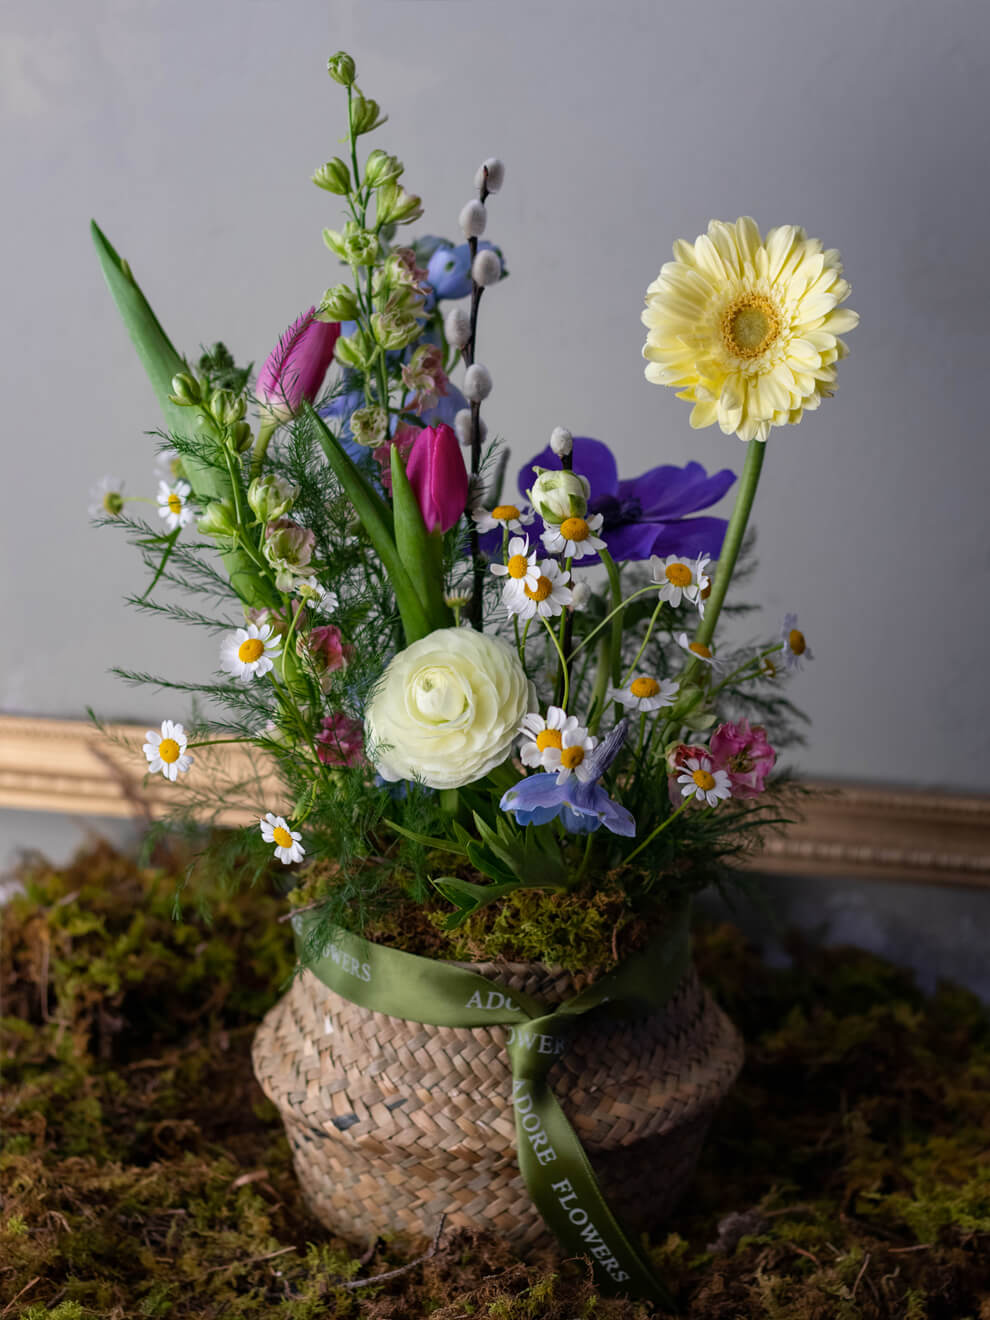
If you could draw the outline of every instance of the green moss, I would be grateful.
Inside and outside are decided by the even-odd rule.
[[[488,1316],[519,1320],[649,1320],[650,1307],[598,1295],[584,1263],[548,1252],[523,1262],[492,1234],[449,1233],[438,1255],[395,1279],[351,1292],[342,1283],[401,1265],[401,1249],[381,1242],[372,1258],[326,1233],[302,1204],[280,1120],[252,1078],[249,1053],[253,1028],[290,976],[294,955],[279,899],[258,887],[232,901],[220,884],[211,896],[212,924],[195,915],[180,926],[170,916],[181,857],[145,871],[103,847],[61,870],[36,864],[24,874],[29,890],[4,913],[0,963],[6,1018],[0,1021],[5,1076],[0,1123],[0,1310],[14,1320],[166,1317],[170,1320],[453,1320]],[[689,1320],[964,1320],[990,1317],[990,1167],[987,1157],[990,1032],[986,1013],[970,994],[946,985],[926,999],[901,970],[855,950],[825,953],[797,946],[790,970],[768,970],[729,926],[699,931],[695,949],[703,977],[746,1033],[749,1054],[742,1078],[717,1117],[691,1192],[650,1252]],[[485,954],[528,958],[552,935],[555,961],[579,961],[612,942],[616,921],[607,900],[554,908],[525,893],[487,928],[456,938],[486,940]],[[627,926],[615,934],[620,954],[638,935]],[[445,956],[477,956],[476,945],[464,942]]]

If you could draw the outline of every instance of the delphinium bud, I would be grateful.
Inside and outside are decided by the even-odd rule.
[[[456,413],[454,420],[454,429],[460,443],[464,445],[472,444],[473,434],[473,424],[472,413],[470,409],[462,409]],[[479,417],[478,421],[480,442],[484,443],[487,437],[487,426],[484,420]]]
[[[328,73],[335,81],[344,86],[352,85],[356,76],[356,68],[354,60],[347,52],[339,51],[328,59]]]
[[[483,234],[486,226],[487,212],[485,207],[478,199],[472,199],[465,204],[459,215],[459,224],[466,238],[478,237]]]
[[[178,373],[173,377],[171,382],[172,392],[169,396],[170,401],[178,406],[195,406],[201,402],[201,392],[199,384],[194,377],[186,373]]]
[[[553,453],[559,457],[565,457],[571,454],[573,445],[572,433],[564,427],[555,427],[551,433],[550,444]]]
[[[354,290],[342,283],[325,290],[317,315],[320,320],[328,319],[335,322],[355,320],[360,310],[358,299]]]
[[[403,164],[395,157],[379,149],[375,149],[369,155],[365,164],[365,183],[374,189],[388,182],[399,178],[403,172]]]
[[[475,283],[483,287],[494,285],[501,278],[502,266],[498,253],[493,249],[483,249],[477,253],[472,264],[472,277]]]
[[[491,374],[486,367],[479,363],[475,363],[468,367],[465,373],[463,384],[463,393],[468,402],[479,402],[488,397],[491,392],[493,385]]]
[[[346,163],[340,157],[335,157],[317,169],[312,176],[312,181],[319,187],[336,195],[346,195],[350,192],[351,186],[350,172]]]
[[[464,308],[457,306],[450,310],[444,320],[444,330],[447,341],[453,347],[460,349],[466,345],[470,337],[470,318]]]
[[[386,121],[387,116],[380,114],[379,103],[356,92],[351,103],[352,125],[355,136],[371,132]]]
[[[485,176],[487,170],[487,191],[493,193],[500,189],[504,180],[504,164],[500,159],[492,157],[485,160],[479,168],[475,176],[475,185],[480,191],[486,181]]]

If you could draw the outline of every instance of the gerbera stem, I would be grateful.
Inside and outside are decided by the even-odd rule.
[[[697,630],[695,641],[706,646],[710,644],[735,566],[748,521],[765,457],[766,442],[752,440],[748,443],[746,459],[734,508],[732,512],[717,567],[710,597],[706,604],[705,614]]]

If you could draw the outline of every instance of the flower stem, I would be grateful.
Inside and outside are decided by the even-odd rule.
[[[559,706],[566,711],[569,695],[569,677],[567,663],[563,651],[552,627],[546,617],[540,615],[541,620],[545,627],[552,643],[558,654],[560,665],[560,671],[563,677],[563,694]]]
[[[747,447],[747,453],[739,489],[720,555],[710,598],[696,634],[695,640],[707,646],[711,641],[735,566],[753,503],[766,451],[766,442],[750,441]]]
[[[278,425],[274,420],[260,423],[258,433],[253,447],[250,474],[252,479],[258,477],[261,473],[270,440]]]
[[[620,685],[624,687],[629,681],[650,639],[652,632],[664,603],[661,598],[657,604],[651,618],[641,646],[629,667]]]
[[[624,864],[628,864],[640,853],[689,806],[693,798],[687,798],[677,809],[654,829],[624,860]]]

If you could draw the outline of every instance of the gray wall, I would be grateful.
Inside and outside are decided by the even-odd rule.
[[[153,693],[126,689],[106,671],[114,663],[194,678],[215,666],[211,639],[139,618],[120,603],[141,579],[120,538],[87,526],[87,487],[105,471],[123,474],[131,492],[150,494],[156,407],[103,285],[86,229],[94,214],[130,261],[174,340],[188,350],[222,335],[240,358],[262,358],[283,326],[337,276],[319,229],[336,221],[336,201],[307,182],[311,169],[339,149],[344,94],[324,74],[325,55],[343,45],[356,55],[362,85],[393,117],[373,140],[400,155],[429,208],[420,229],[452,234],[478,160],[495,152],[507,161],[507,186],[491,203],[490,236],[504,246],[512,279],[485,299],[480,351],[497,379],[487,416],[523,459],[560,423],[610,441],[629,476],[661,460],[741,467],[744,446],[732,436],[688,430],[688,406],[642,378],[642,293],[678,236],[695,237],[711,218],[752,213],[764,227],[793,220],[842,250],[861,322],[835,398],[797,427],[773,433],[756,511],[763,564],[755,588],[769,624],[796,608],[818,658],[792,689],[816,723],[801,766],[816,775],[990,790],[986,592],[987,588],[985,385],[990,301],[986,143],[990,10],[983,0],[863,0],[657,3],[511,0],[298,0],[293,5],[226,0],[13,0],[3,16],[4,310],[0,358],[6,368],[2,545],[0,710],[78,717],[88,703],[106,715],[158,720],[176,708]]]

